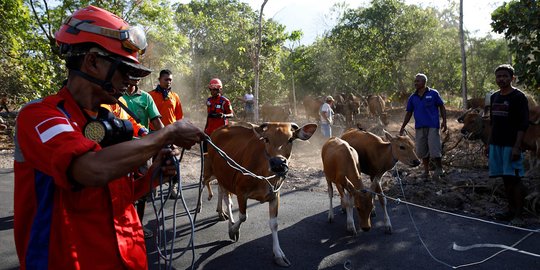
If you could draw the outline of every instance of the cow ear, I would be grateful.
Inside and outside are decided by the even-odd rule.
[[[315,132],[317,128],[317,124],[312,123],[304,125],[300,128],[295,130],[294,133],[294,138],[297,138],[303,140],[308,140]]]
[[[393,137],[390,133],[385,130],[383,130],[384,133],[387,140],[390,141],[394,138]]]
[[[256,132],[258,136],[262,137],[262,135],[268,128],[268,123],[264,123],[259,126],[255,126],[254,124],[253,129]]]

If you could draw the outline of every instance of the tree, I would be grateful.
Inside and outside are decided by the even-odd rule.
[[[200,105],[203,99],[207,97],[207,92],[201,90],[208,79],[214,76],[220,77],[224,83],[225,94],[230,97],[233,107],[240,105],[239,100],[231,97],[242,96],[245,92],[254,87],[255,73],[255,57],[258,46],[258,19],[259,12],[255,12],[246,4],[238,1],[220,0],[208,0],[204,1],[192,1],[178,6],[176,22],[178,29],[188,37],[189,43],[190,72],[182,75],[193,95],[193,101]],[[259,88],[260,92],[257,100],[260,104],[264,102],[281,102],[280,97],[287,96],[287,92],[285,77],[281,69],[282,60],[287,54],[283,44],[292,36],[285,32],[285,27],[277,22],[262,18],[259,58]]]
[[[540,39],[539,35],[540,23],[540,2],[523,0],[517,1],[514,0],[504,4],[497,8],[492,14],[492,21],[491,26],[495,32],[504,34],[505,38],[508,42],[508,46],[514,56],[514,65],[519,82],[533,89],[537,89],[540,85]]]
[[[465,41],[465,34],[463,28],[463,0],[460,0],[459,25],[460,40],[461,56],[461,62],[462,70],[461,68],[462,78],[462,85],[461,90],[462,88],[463,109],[468,109],[466,108],[467,94],[467,64],[466,60]]]
[[[255,95],[255,104],[254,102],[255,108],[254,112],[255,114],[255,119],[259,119],[259,87],[260,65],[260,52],[262,44],[262,31],[263,11],[265,6],[268,0],[264,0],[261,6],[261,10],[259,11],[258,30],[257,34],[258,36],[258,40],[257,44],[255,48],[254,57],[254,63],[253,67],[255,75],[254,83]]]
[[[390,89],[403,89],[405,73],[402,68],[404,60],[414,46],[424,40],[428,35],[436,22],[434,17],[417,6],[405,4],[398,0],[373,0],[370,7],[351,10],[347,11],[338,24],[332,31],[330,37],[350,59],[357,70],[357,76],[364,75],[369,79],[363,87],[373,93],[381,92]]]

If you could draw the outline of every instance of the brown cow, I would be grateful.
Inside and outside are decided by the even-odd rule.
[[[469,109],[476,109],[474,108],[483,109],[485,106],[485,98],[483,97],[481,98],[472,98],[467,100],[466,103],[466,108]]]
[[[479,139],[483,142],[485,147],[488,147],[489,139],[491,132],[490,120],[487,118],[481,118],[480,111],[472,109],[474,110],[469,110],[461,117],[463,125],[461,132],[468,140],[475,140]],[[528,128],[524,134],[521,145],[521,149],[531,151],[530,160],[530,168],[535,168],[540,158],[540,125],[530,123]]]
[[[265,122],[284,122],[289,121],[289,118],[292,113],[292,111],[288,105],[276,105],[264,104],[261,109],[261,113],[262,121]]]
[[[332,137],[323,145],[321,154],[323,163],[323,168],[328,186],[329,206],[328,221],[332,222],[334,215],[332,202],[333,192],[332,183],[334,183],[340,195],[342,206],[346,209],[347,217],[347,230],[351,232],[355,235],[357,234],[354,223],[353,206],[357,209],[360,225],[363,231],[368,231],[371,227],[370,214],[373,208],[373,202],[371,193],[365,192],[361,177],[357,152],[345,141],[336,137]]]
[[[369,175],[372,182],[371,189],[378,193],[379,201],[384,211],[384,219],[385,229],[387,233],[392,233],[392,228],[386,205],[386,199],[383,195],[382,186],[381,188],[380,180],[387,171],[393,168],[398,161],[411,166],[418,166],[420,162],[415,152],[415,147],[413,142],[408,136],[393,136],[384,130],[387,142],[380,137],[372,133],[356,129],[351,129],[342,135],[342,139],[346,141],[357,151],[359,158],[359,162],[362,173]]]
[[[320,117],[319,112],[320,108],[324,102],[323,103],[323,98],[315,98],[311,96],[307,95],[303,98],[303,105],[305,110],[306,116],[307,121],[310,121],[312,117],[315,121],[319,121]]]
[[[384,126],[388,125],[388,121],[386,113],[384,113],[385,107],[385,103],[382,97],[378,95],[369,95],[367,98],[368,106],[370,114],[370,116],[374,117],[378,117],[380,121]]]
[[[313,135],[317,128],[317,124],[307,124],[301,127],[293,123],[265,123],[259,126],[225,126],[213,132],[211,136],[212,142],[225,152],[229,156],[240,165],[255,174],[269,178],[265,180],[242,174],[231,167],[216,151],[213,147],[209,146],[204,175],[204,182],[208,189],[211,198],[211,191],[209,183],[212,179],[217,179],[219,184],[218,201],[218,206],[217,210],[220,217],[229,217],[229,237],[236,242],[239,237],[239,229],[241,224],[247,220],[247,199],[255,199],[262,203],[269,202],[270,228],[272,233],[274,260],[279,266],[291,266],[280,246],[277,233],[278,227],[277,217],[280,197],[279,189],[283,183],[288,169],[288,161],[291,154],[292,144],[295,139],[307,140]],[[231,207],[230,193],[236,194],[239,211],[239,219],[235,224]],[[221,200],[225,201],[226,212],[224,213]]]

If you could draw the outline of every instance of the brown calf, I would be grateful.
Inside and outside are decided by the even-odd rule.
[[[370,116],[374,117],[378,117],[381,123],[386,126],[388,123],[387,116],[385,112],[384,114],[385,107],[385,103],[382,97],[378,95],[369,95],[367,99]]]
[[[219,184],[218,195],[218,206],[217,210],[220,217],[229,217],[229,237],[236,242],[239,237],[239,229],[241,224],[247,220],[247,199],[253,199],[269,203],[270,227],[272,233],[274,260],[278,265],[287,267],[291,264],[280,247],[277,233],[278,225],[277,219],[280,195],[279,190],[288,171],[288,161],[291,154],[292,144],[295,139],[308,140],[317,129],[317,124],[307,124],[301,127],[293,123],[265,123],[259,126],[225,126],[213,132],[210,140],[240,165],[257,175],[267,177],[272,175],[276,176],[267,180],[255,178],[241,173],[231,167],[216,151],[213,147],[209,146],[205,167],[204,181],[211,195],[211,190],[207,183],[213,179],[217,179]],[[236,194],[239,211],[239,221],[235,222],[232,213],[232,204],[230,198],[230,193]],[[224,213],[222,206],[222,199],[225,203],[226,213]]]
[[[384,218],[385,230],[388,234],[392,232],[392,228],[386,205],[386,199],[383,195],[382,186],[381,188],[380,180],[385,173],[393,168],[398,161],[411,166],[418,166],[420,162],[415,152],[415,146],[413,141],[407,136],[393,136],[384,130],[385,136],[388,142],[383,141],[380,137],[372,133],[356,129],[350,129],[340,137],[349,143],[358,153],[360,167],[363,173],[369,175],[372,182],[371,189],[378,193],[379,202],[384,211]]]
[[[289,118],[292,113],[292,110],[291,110],[289,105],[272,105],[266,104],[262,106],[261,111],[261,115],[263,122],[284,122],[289,121]]]
[[[315,121],[319,121],[320,117],[319,112],[320,108],[324,102],[322,97],[317,98],[307,95],[303,97],[303,105],[305,110],[306,116],[307,121],[310,121],[313,117]]]
[[[331,223],[334,217],[332,201],[333,193],[332,183],[334,183],[340,195],[341,201],[346,210],[347,216],[347,230],[356,235],[356,229],[354,224],[353,211],[353,206],[357,209],[361,227],[363,231],[368,231],[371,227],[370,214],[373,208],[373,204],[372,195],[364,190],[364,186],[361,178],[357,152],[345,141],[336,137],[332,137],[323,145],[321,154],[323,163],[323,168],[328,186],[329,205],[328,220]]]

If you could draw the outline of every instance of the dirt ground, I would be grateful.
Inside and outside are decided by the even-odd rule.
[[[487,160],[483,155],[482,145],[479,141],[473,142],[463,140],[456,145],[460,137],[459,131],[462,125],[455,120],[461,114],[459,110],[448,109],[448,117],[449,137],[445,136],[443,165],[447,175],[440,181],[426,181],[419,178],[422,171],[421,167],[411,168],[399,163],[396,167],[402,183],[391,175],[396,175],[396,171],[387,173],[383,179],[383,186],[387,195],[426,206],[457,213],[482,218],[491,219],[494,213],[505,210],[506,201],[501,179],[489,179],[487,172]],[[315,192],[326,192],[327,188],[323,172],[320,152],[324,140],[318,131],[309,141],[296,141],[290,163],[290,169],[283,189],[300,189]],[[0,168],[13,168],[13,150],[14,146],[12,138],[14,115],[0,114],[7,123],[8,129],[0,131]],[[538,193],[540,182],[539,178],[524,178],[524,182],[529,192],[525,219],[529,226],[540,224],[540,197]],[[181,174],[183,181],[198,182],[200,175],[200,155],[198,146],[185,152],[181,165]],[[403,119],[404,113],[403,109],[388,109],[390,124],[384,129],[396,136]],[[382,128],[374,124],[376,120],[364,118],[361,122],[362,126],[381,136]],[[334,136],[340,136],[344,129],[336,127],[334,131]],[[306,122],[305,117],[300,116],[296,123],[301,125]],[[408,129],[414,136],[414,123],[409,123]],[[364,174],[364,180],[367,185],[370,181]]]

